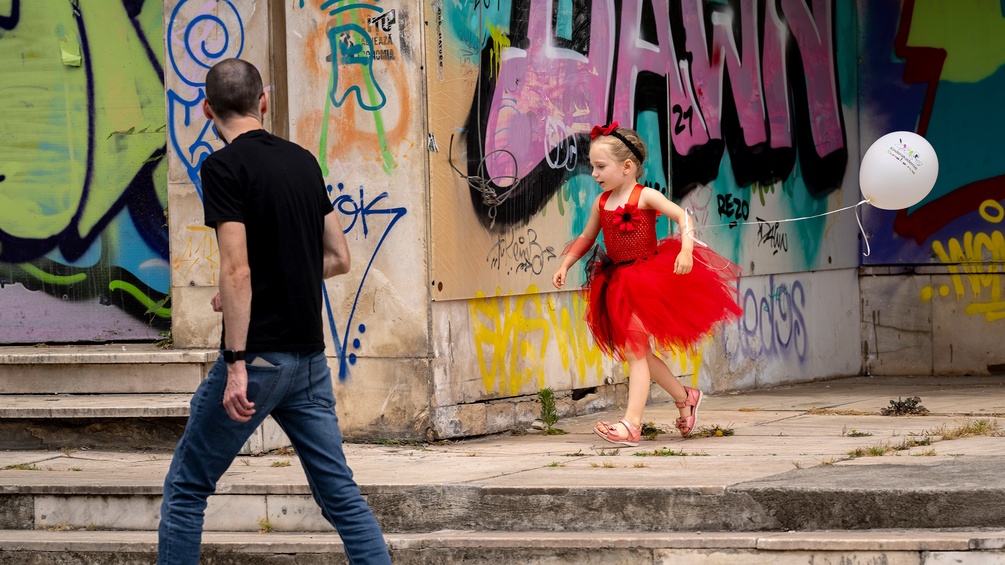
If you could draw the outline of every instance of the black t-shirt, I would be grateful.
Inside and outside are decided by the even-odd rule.
[[[320,168],[312,154],[295,144],[262,130],[253,130],[239,136],[224,148],[210,155],[202,164],[201,170],[206,226],[215,227],[218,222],[235,221],[245,224],[252,289],[251,315],[247,341],[247,351],[316,351],[324,348],[321,311],[322,294],[324,217],[333,210]]]

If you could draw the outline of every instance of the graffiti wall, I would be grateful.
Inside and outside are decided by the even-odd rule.
[[[163,34],[165,78],[161,102],[166,108],[166,132],[169,194],[170,264],[173,313],[173,340],[176,347],[214,348],[219,346],[221,316],[210,309],[209,301],[216,292],[219,264],[218,249],[214,231],[205,226],[199,170],[202,163],[214,150],[223,146],[210,122],[203,114],[202,103],[205,98],[205,76],[214,63],[237,56],[254,64],[262,74],[266,90],[272,95],[276,87],[272,79],[269,43],[269,14],[262,3],[231,0],[165,0],[163,10]],[[265,128],[272,128],[272,112],[265,115]]]
[[[855,190],[843,190],[856,137],[855,120],[844,117],[855,104],[854,7],[841,2],[549,2],[520,0],[492,3],[431,3],[428,7],[428,49],[431,143],[433,147],[433,249],[434,299],[470,298],[479,294],[520,293],[531,284],[544,287],[557,266],[562,248],[583,228],[598,188],[587,172],[588,132],[593,125],[614,121],[639,129],[652,154],[643,181],[693,210],[702,238],[753,274],[850,267],[858,263],[854,217],[840,213],[791,223],[782,220],[821,214],[858,201]]]
[[[352,385],[353,393],[339,402],[364,422],[384,421],[388,427],[389,405],[394,407],[408,423],[427,407],[429,336],[426,229],[428,192],[422,75],[421,13],[413,3],[391,1],[346,3],[329,0],[299,1],[286,8],[291,138],[314,153],[320,162],[331,199],[349,243],[353,265],[349,274],[326,281],[325,322],[331,341],[329,353],[340,383]],[[413,360],[421,360],[426,370],[401,370]]]
[[[37,2],[10,0],[0,3],[0,237],[0,343],[77,342],[156,339],[170,324],[166,171],[162,9],[160,0],[125,2]]]
[[[427,64],[432,195],[432,300],[468,300],[468,320],[485,396],[508,396],[558,384],[570,370],[581,387],[603,382],[605,372],[584,330],[577,298],[554,294],[550,281],[567,243],[582,231],[599,188],[588,173],[589,129],[614,121],[639,130],[650,151],[642,182],[663,192],[692,213],[700,239],[744,268],[751,309],[767,303],[768,313],[748,313],[740,325],[726,330],[743,337],[729,348],[711,344],[682,366],[740,365],[754,357],[764,373],[823,376],[858,372],[841,361],[840,343],[812,341],[817,326],[859,310],[856,284],[844,289],[816,277],[813,286],[838,292],[813,307],[822,317],[797,321],[790,316],[812,300],[807,281],[780,284],[772,275],[816,271],[847,273],[859,265],[858,228],[852,207],[857,203],[856,17],[854,4],[832,1],[578,1],[509,0],[501,2],[427,2]],[[733,386],[743,378],[717,376],[719,387]],[[660,235],[677,231],[661,218]],[[785,324],[795,336],[779,338]],[[696,370],[692,382],[705,378]]]
[[[1000,372],[1005,356],[997,345],[1005,334],[1005,303],[1002,299],[1005,250],[1002,222],[1005,217],[1005,163],[997,156],[996,139],[1005,126],[1005,112],[999,100],[1005,84],[1005,7],[997,0],[956,3],[888,0],[880,2],[859,2],[861,21],[863,149],[887,132],[906,130],[924,135],[936,151],[940,174],[931,193],[917,205],[897,212],[869,209],[864,217],[873,253],[862,261],[879,280],[869,283],[871,309],[863,313],[870,346],[868,360],[873,371],[926,374],[947,367],[954,372]],[[925,340],[908,339],[897,328],[922,328]],[[887,323],[895,318],[907,326]],[[891,304],[901,311],[892,315]],[[903,289],[914,289],[908,297]],[[916,280],[904,281],[917,273]]]

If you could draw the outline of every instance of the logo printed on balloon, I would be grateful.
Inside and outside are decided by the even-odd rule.
[[[893,146],[888,149],[887,153],[896,157],[907,167],[912,174],[916,174],[918,168],[923,165],[919,154],[917,153],[901,140],[897,140],[900,142],[900,147]],[[906,150],[906,156],[904,153]]]

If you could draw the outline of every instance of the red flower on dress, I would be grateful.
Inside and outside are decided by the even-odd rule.
[[[642,215],[636,204],[625,204],[624,207],[620,206],[613,211],[614,213],[613,223],[616,228],[624,232],[630,232],[636,229],[635,222],[641,221]]]

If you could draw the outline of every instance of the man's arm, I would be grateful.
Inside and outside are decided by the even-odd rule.
[[[252,294],[251,285],[251,275],[247,250],[247,236],[244,223],[230,221],[217,223],[217,236],[219,244],[221,261],[220,282],[220,295],[225,327],[225,348],[245,351],[249,326]],[[253,405],[247,398],[247,370],[244,360],[228,364],[227,384],[223,400],[223,405],[231,419],[240,422],[247,422],[255,412]]]
[[[329,278],[349,272],[351,262],[349,249],[341,226],[337,216],[337,212],[333,210],[325,216],[323,243],[324,254],[323,269],[323,278]]]

